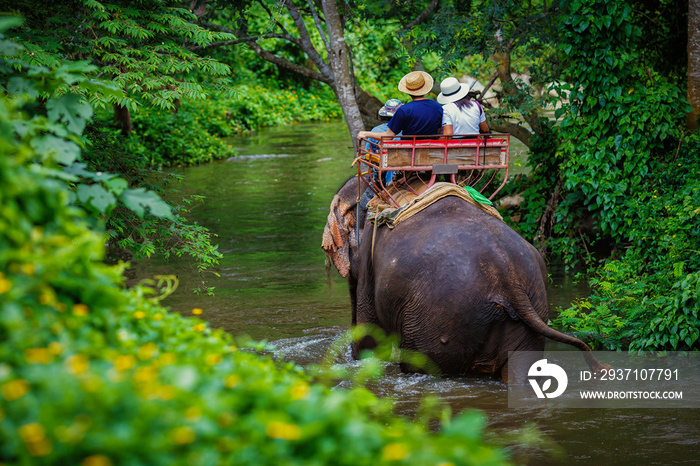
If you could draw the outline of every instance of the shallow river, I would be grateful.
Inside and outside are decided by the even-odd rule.
[[[242,155],[233,160],[178,170],[186,177],[181,187],[184,194],[202,194],[207,202],[193,211],[191,218],[218,235],[219,251],[225,255],[217,269],[220,276],[194,274],[185,262],[166,265],[149,260],[134,267],[131,272],[134,282],[160,273],[177,273],[180,288],[163,302],[173,310],[189,316],[195,307],[204,309],[201,317],[235,335],[245,335],[272,343],[281,357],[303,364],[318,363],[332,343],[350,327],[350,305],[346,281],[333,269],[327,274],[320,243],[331,197],[353,172],[351,143],[344,123],[336,122],[264,130],[254,135],[230,140]],[[479,408],[488,418],[489,430],[502,435],[536,426],[544,438],[526,447],[512,449],[516,462],[534,464],[698,464],[700,460],[700,410],[650,409],[623,409],[517,410],[507,408],[507,386],[487,378],[458,378],[436,379],[421,375],[404,375],[391,365],[380,382],[371,388],[378,394],[395,398],[397,411],[411,416],[422,396],[435,393],[456,412]],[[553,282],[549,290],[550,309],[566,305],[587,292],[585,285],[574,282],[573,276],[550,266]],[[515,172],[522,170],[525,148],[516,146],[511,149],[511,161]],[[215,287],[214,296],[195,295],[192,290],[199,286]],[[338,362],[352,365],[347,351]],[[566,349],[548,344],[548,349]]]

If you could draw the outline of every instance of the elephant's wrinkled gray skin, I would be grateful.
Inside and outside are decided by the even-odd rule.
[[[580,340],[546,326],[548,311],[545,284],[547,275],[545,263],[537,250],[503,222],[489,215],[478,208],[454,196],[445,197],[391,229],[384,226],[376,229],[366,220],[364,211],[360,210],[360,244],[358,249],[355,222],[358,178],[351,178],[333,199],[324,235],[323,248],[343,276],[349,277],[352,308],[352,324],[375,324],[388,333],[398,333],[401,339],[400,347],[426,354],[446,374],[484,373],[507,379],[508,351],[544,351],[545,337],[572,345],[582,350],[590,367],[597,371],[604,367],[593,356],[588,346]],[[373,347],[374,341],[368,337],[359,342],[354,349],[354,354],[363,349]]]

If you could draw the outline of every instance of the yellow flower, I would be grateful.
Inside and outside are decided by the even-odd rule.
[[[0,394],[8,401],[13,401],[20,398],[26,394],[29,390],[29,386],[28,382],[22,379],[17,379],[6,383],[0,386]]]
[[[163,314],[159,312],[155,314],[154,313],[153,320],[158,321],[162,320],[164,316],[163,315]]]
[[[203,310],[199,308],[196,308],[192,309],[192,314],[197,315],[201,315],[203,312]]]
[[[81,354],[77,354],[66,359],[65,364],[68,370],[74,374],[79,374],[83,373],[87,371],[89,367],[89,361],[87,356]]]
[[[192,443],[195,439],[195,432],[191,427],[187,426],[184,426],[173,429],[171,435],[173,442],[180,445]]]
[[[206,329],[206,324],[202,323],[200,323],[192,327],[193,330],[200,332]]]
[[[33,275],[36,273],[36,269],[34,265],[35,264],[23,264],[22,266],[22,270],[24,274],[29,275]]]
[[[52,289],[48,288],[45,288],[42,292],[39,297],[39,300],[40,304],[45,305],[52,305],[56,303],[56,298],[55,294]]]
[[[272,421],[267,425],[266,430],[268,437],[277,439],[290,440],[298,440],[301,436],[301,429],[298,425],[282,422],[276,421]]]
[[[227,388],[233,388],[239,385],[242,380],[241,377],[236,374],[231,374],[225,379],[224,386]]]
[[[0,276],[0,294],[2,294],[8,292],[12,287],[12,283],[8,280],[3,277],[1,273]]]
[[[111,466],[111,460],[107,456],[101,455],[94,455],[87,457],[81,462],[81,466]]]
[[[72,313],[76,316],[87,316],[89,311],[88,307],[84,304],[75,304],[72,308]]]
[[[29,364],[47,364],[51,362],[53,358],[52,354],[48,348],[30,348],[24,351],[25,358]]]
[[[211,353],[213,354],[208,354],[205,359],[205,363],[210,366],[213,366],[219,364],[222,360],[222,355],[217,353]]]
[[[119,371],[122,372],[131,368],[135,365],[136,359],[131,355],[120,355],[115,358],[114,363],[115,368]]]
[[[407,445],[403,443],[390,443],[385,446],[382,451],[382,459],[390,461],[399,461],[404,459],[408,456],[409,450]]]
[[[46,438],[44,427],[37,423],[33,423],[31,424],[24,425],[19,428],[19,435],[25,443],[29,452],[33,456],[44,456],[49,454],[52,450],[52,445],[49,439]]]
[[[304,398],[308,395],[309,389],[309,385],[305,382],[297,382],[293,387],[291,393],[293,400],[299,400]]]
[[[63,348],[61,344],[57,342],[52,342],[48,345],[48,349],[50,353],[54,355],[58,355],[62,353],[63,352]]]
[[[142,311],[138,311],[134,312],[134,317],[137,319],[143,319],[145,317],[145,313]]]

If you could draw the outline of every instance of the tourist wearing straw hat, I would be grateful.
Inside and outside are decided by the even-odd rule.
[[[469,91],[475,82],[475,80],[470,83],[460,83],[455,77],[448,77],[440,83],[441,91],[437,98],[438,103],[443,104],[442,131],[443,135],[466,135],[484,133],[488,133],[489,129],[483,109],[479,103],[471,100],[468,95]]]
[[[428,73],[421,71],[414,71],[404,76],[398,86],[399,90],[411,96],[412,101],[400,107],[389,122],[387,130],[382,132],[370,131],[359,131],[358,139],[368,138],[379,139],[385,136],[391,137],[401,133],[405,135],[433,135],[439,133],[442,122],[442,107],[436,102],[425,97],[431,90],[433,85],[433,79]]]

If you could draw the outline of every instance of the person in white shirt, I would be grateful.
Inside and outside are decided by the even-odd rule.
[[[437,102],[443,105],[442,135],[467,135],[483,133],[488,133],[489,129],[483,108],[476,100],[472,101],[468,94],[475,80],[472,84],[460,83],[456,78],[450,77],[441,82],[441,92],[437,98]]]

